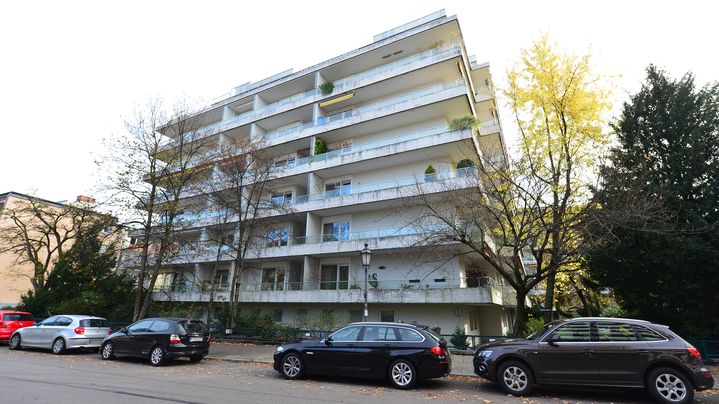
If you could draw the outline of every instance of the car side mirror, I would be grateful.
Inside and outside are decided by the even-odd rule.
[[[126,334],[128,334],[128,330],[127,327],[124,327],[120,329],[120,332]]]
[[[551,334],[548,340],[549,345],[556,346],[557,346],[557,343],[561,340],[559,335],[557,334]]]
[[[332,344],[332,338],[330,337],[328,337],[324,339],[324,343],[329,346],[330,345]]]

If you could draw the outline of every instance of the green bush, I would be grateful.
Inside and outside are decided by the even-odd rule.
[[[477,127],[479,123],[478,119],[471,115],[467,115],[465,116],[453,119],[448,125],[448,129],[451,131],[461,131],[467,129],[473,129]]]
[[[321,91],[322,95],[328,95],[332,93],[334,89],[334,84],[331,82],[327,82],[320,85],[319,88]]]
[[[430,165],[426,168],[425,173],[427,175],[431,175],[436,173],[436,172],[435,168],[431,165]]]
[[[544,322],[542,318],[536,317],[538,318],[531,318],[526,321],[525,326],[525,331],[526,335],[528,335],[539,329],[544,326]]]
[[[474,163],[472,160],[468,159],[463,159],[457,163],[457,167],[455,168],[459,169],[471,167],[474,167]]]
[[[328,148],[326,144],[322,139],[316,137],[315,142],[315,146],[314,155],[319,155],[327,152]]]
[[[611,301],[601,309],[600,316],[603,317],[625,317],[626,313],[624,309],[615,301]]]
[[[456,327],[450,339],[450,343],[457,349],[464,350],[468,348],[469,344],[467,341],[467,335],[464,329],[459,327]]]

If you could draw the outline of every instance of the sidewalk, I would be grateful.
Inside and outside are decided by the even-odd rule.
[[[267,363],[271,364],[273,361],[273,355],[276,349],[277,345],[258,345],[245,343],[212,342],[209,355],[205,358],[210,359],[240,362]],[[452,355],[452,375],[467,376],[476,376],[473,371],[472,355]]]

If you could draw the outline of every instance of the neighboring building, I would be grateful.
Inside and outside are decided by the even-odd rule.
[[[276,157],[276,178],[270,198],[292,207],[293,213],[283,215],[266,247],[252,256],[256,269],[244,272],[239,299],[242,313],[272,314],[277,322],[305,326],[361,320],[364,276],[359,252],[367,242],[372,250],[369,320],[416,322],[440,326],[445,333],[460,325],[470,334],[503,335],[512,327],[514,298],[488,264],[478,258],[429,256],[410,246],[420,237],[408,222],[419,213],[403,206],[404,198],[419,188],[426,192],[449,192],[453,189],[474,186],[477,169],[456,167],[464,159],[505,162],[505,147],[498,118],[495,96],[488,63],[479,64],[467,53],[457,18],[440,11],[375,36],[371,44],[297,72],[288,71],[254,83],[244,84],[196,114],[208,122],[207,137],[215,136],[217,145],[244,137],[263,137]],[[210,253],[175,256],[159,276],[154,297],[156,301],[206,302],[216,257]],[[224,230],[207,222],[182,236],[199,244]],[[468,130],[451,131],[446,127],[451,120],[471,114],[481,121],[478,134]],[[227,287],[234,265],[227,257],[214,280],[220,287],[219,300],[227,300]],[[314,151],[317,137],[326,142],[329,152],[317,155]],[[212,181],[222,181],[220,164],[212,170]],[[195,217],[209,217],[214,207],[207,205]],[[124,266],[133,266],[133,251],[128,249]],[[319,89],[325,82],[334,84],[331,93]],[[437,170],[435,175],[424,175],[429,164]]]
[[[18,263],[18,256],[11,252],[0,253],[0,307],[18,305],[21,295],[29,290],[33,289],[30,279],[33,273],[33,264],[28,262]],[[16,192],[0,193],[0,252],[6,246],[1,236],[5,229],[15,226],[8,211],[13,210],[21,211],[23,204],[28,204],[31,199],[45,210],[59,212],[71,206],[64,202],[55,202]],[[111,237],[107,238],[106,243],[118,243],[125,234],[121,232],[113,232]],[[77,202],[84,204],[94,204],[94,200],[88,196],[77,196]],[[38,249],[37,253],[40,259],[44,260],[47,255],[46,249]],[[30,216],[18,215],[25,223],[29,223]],[[58,258],[53,254],[50,258],[50,262],[54,263]],[[72,246],[72,239],[65,246],[65,251]],[[60,224],[69,223],[61,221]],[[39,224],[36,219],[35,225]],[[69,225],[65,228],[70,229]],[[38,232],[36,236],[42,233]]]

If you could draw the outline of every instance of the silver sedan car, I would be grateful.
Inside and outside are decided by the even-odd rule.
[[[104,318],[82,315],[56,315],[48,318],[32,326],[19,329],[12,334],[9,343],[10,349],[20,349],[24,347],[30,347],[51,349],[54,354],[61,354],[68,349],[81,348],[99,349],[104,338],[110,334],[110,330]]]

